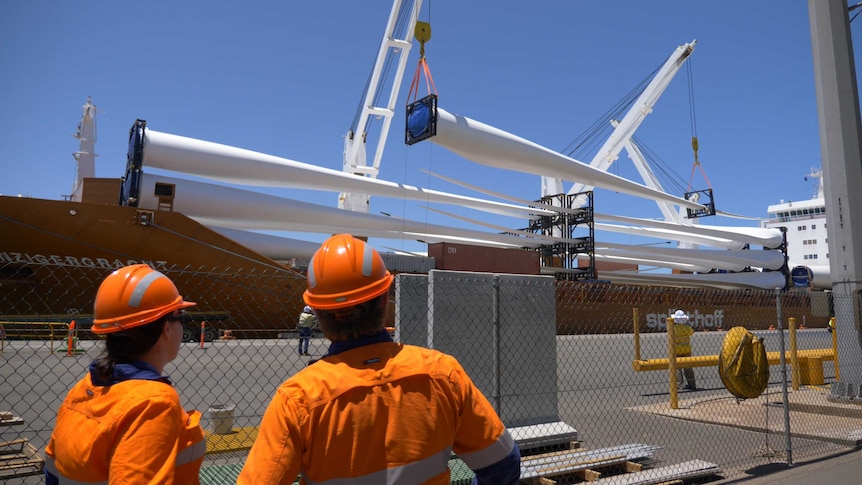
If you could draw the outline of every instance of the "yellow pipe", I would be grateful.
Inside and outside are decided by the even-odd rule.
[[[674,358],[676,368],[713,367],[717,367],[719,355],[705,355],[703,356],[679,357]],[[655,371],[669,369],[669,359],[663,358],[658,359],[637,360],[632,362],[633,370],[638,372],[645,371]],[[824,361],[836,361],[833,349],[824,348],[826,349],[811,349],[797,350],[798,358],[803,359],[819,358]],[[780,362],[780,352],[767,352],[767,359],[770,365],[778,365]],[[785,352],[785,359],[791,358],[789,352]]]
[[[634,341],[634,346],[635,360],[641,360],[640,344],[639,325],[639,308],[633,308],[633,319]]]
[[[797,350],[797,345],[796,322],[795,318],[788,318],[789,328],[789,342],[790,358],[792,374],[792,390],[799,390],[800,378],[800,374]]]
[[[828,324],[831,329],[833,350],[835,358],[834,361],[835,377],[837,381],[840,381],[840,375],[838,355],[837,332],[835,317],[831,317]]]
[[[675,345],[675,331],[672,317],[671,319],[669,316],[666,320],[666,325],[668,341],[668,362],[669,378],[670,400],[670,405],[671,409],[678,409],[678,391],[676,373],[677,373],[677,369]]]

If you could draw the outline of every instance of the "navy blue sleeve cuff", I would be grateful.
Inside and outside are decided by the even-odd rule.
[[[473,485],[516,485],[520,477],[520,450],[516,442],[514,444],[512,450],[501,460],[493,464],[478,470],[474,470],[475,475],[472,482]]]

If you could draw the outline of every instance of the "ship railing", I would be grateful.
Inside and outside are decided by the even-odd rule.
[[[0,351],[4,350],[7,340],[48,340],[52,353],[54,350],[54,342],[64,340],[68,334],[69,324],[62,322],[54,322],[42,321],[38,322],[30,321],[20,321],[0,320]]]

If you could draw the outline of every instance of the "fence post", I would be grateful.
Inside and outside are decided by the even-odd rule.
[[[4,352],[5,346],[6,334],[3,326],[1,322],[0,325],[0,353]],[[837,355],[836,357],[836,363],[837,361]]]
[[[837,331],[835,318],[834,316],[829,319],[828,325],[831,330],[832,341],[834,361],[835,379],[840,382],[840,374],[838,354]],[[2,330],[2,326],[0,326],[0,330]]]
[[[492,318],[494,345],[494,404],[495,410],[499,415],[501,412],[501,348],[500,341],[501,337],[500,320],[500,275],[494,274],[492,282],[493,287],[492,302]]]
[[[781,382],[782,388],[782,400],[784,415],[785,441],[785,450],[787,458],[787,464],[792,466],[792,447],[790,425],[790,419],[787,386],[787,375],[784,336],[783,326],[782,322],[783,318],[783,309],[781,299],[781,288],[776,288],[775,292],[776,298],[777,324],[779,336],[779,357],[782,376]]]
[[[639,308],[635,307],[633,310],[633,320],[634,340],[634,344],[635,360],[641,360],[640,344],[639,327]]]
[[[788,318],[789,326],[789,342],[790,348],[791,368],[792,374],[791,381],[793,390],[798,390],[800,383],[800,372],[797,351],[797,344],[796,319],[793,317]]]
[[[678,394],[677,377],[675,332],[673,320],[670,316],[666,320],[666,325],[668,341],[668,363],[669,375],[670,405],[671,409],[678,409]]]

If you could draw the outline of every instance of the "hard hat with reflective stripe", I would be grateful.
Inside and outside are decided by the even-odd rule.
[[[331,310],[353,306],[373,299],[387,292],[394,277],[387,269],[379,253],[372,247],[363,241],[348,234],[340,234],[331,237],[324,242],[314,255],[308,266],[307,277],[307,289],[303,295],[303,301],[314,309]]]
[[[107,334],[129,329],[152,322],[175,310],[197,305],[196,303],[183,300],[174,284],[168,277],[144,264],[137,264],[121,268],[108,275],[100,286],[95,299],[94,316],[92,331],[97,334]]]

